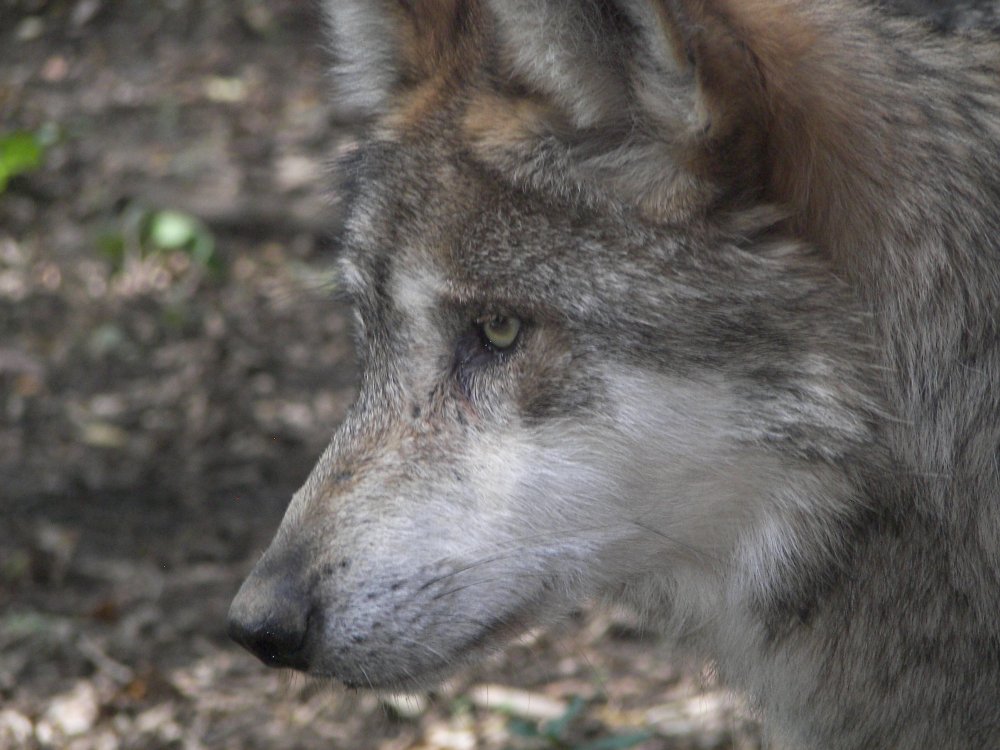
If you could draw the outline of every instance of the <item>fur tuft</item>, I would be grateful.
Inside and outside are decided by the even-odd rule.
[[[370,117],[384,113],[390,99],[390,95],[400,76],[399,43],[397,32],[400,14],[393,0],[326,0],[325,7],[334,62],[335,101],[346,116]]]

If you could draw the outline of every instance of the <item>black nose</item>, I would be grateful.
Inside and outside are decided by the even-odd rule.
[[[228,619],[228,633],[231,638],[256,656],[267,666],[308,670],[307,646],[309,631],[311,604],[289,577],[257,570],[263,566],[258,565],[241,587],[230,608]]]

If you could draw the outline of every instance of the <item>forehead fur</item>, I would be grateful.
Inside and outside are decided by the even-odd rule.
[[[648,222],[623,207],[612,210],[524,186],[489,168],[465,151],[444,128],[435,136],[425,133],[418,149],[408,142],[372,141],[363,146],[364,156],[358,160],[358,194],[348,218],[345,251],[352,284],[370,294],[389,294],[389,280],[398,273],[419,273],[428,268],[445,279],[448,294],[458,300],[487,302],[494,300],[518,307],[584,321],[599,316],[621,315],[621,302],[628,299],[645,315],[672,315],[668,302],[698,301],[710,307],[708,285],[715,283],[728,294],[744,287],[749,294],[768,277],[789,272],[768,258],[750,256],[736,246],[767,227],[765,216],[760,225],[740,225],[738,236],[704,229],[690,230]],[[801,249],[788,242],[782,264],[799,265],[807,278],[812,268],[798,259]]]

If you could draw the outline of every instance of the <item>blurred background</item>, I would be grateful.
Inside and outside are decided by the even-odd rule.
[[[233,748],[388,750],[758,748],[758,733],[750,715],[703,675],[676,665],[626,613],[580,613],[558,631],[528,634],[503,656],[425,696],[373,696],[270,671],[225,639],[228,602],[276,528],[283,510],[352,400],[355,369],[345,311],[332,300],[332,268],[340,209],[329,164],[353,139],[330,97],[318,0],[0,0],[0,749]],[[895,11],[917,14],[941,33],[1000,26],[999,0],[893,0]]]

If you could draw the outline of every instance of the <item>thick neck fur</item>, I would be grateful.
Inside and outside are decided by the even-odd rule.
[[[996,403],[990,384],[1000,373],[997,311],[1000,306],[1000,149],[1000,104],[997,97],[1000,61],[996,46],[929,39],[904,23],[859,10],[854,24],[816,12],[810,14],[823,54],[813,54],[827,70],[816,73],[822,89],[810,92],[808,70],[795,73],[798,93],[792,104],[775,112],[782,152],[775,160],[770,189],[773,199],[792,208],[798,230],[828,252],[838,272],[854,286],[873,315],[877,338],[882,344],[886,389],[901,421],[894,432],[896,447],[914,471],[939,477],[974,474],[989,469],[995,458],[977,444],[977,435],[994,430]]]

